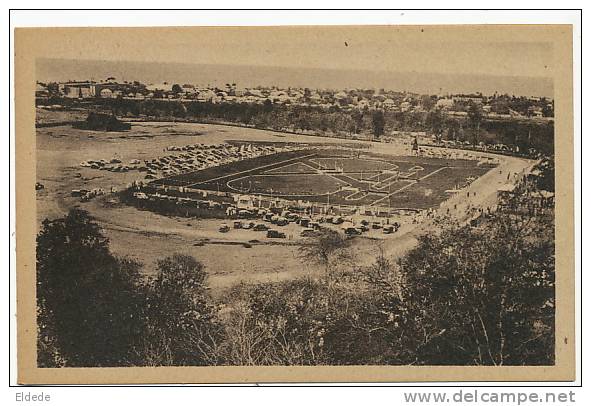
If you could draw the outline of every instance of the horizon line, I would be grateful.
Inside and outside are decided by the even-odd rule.
[[[508,75],[480,73],[459,72],[455,73],[428,71],[422,72],[414,70],[393,70],[342,68],[316,67],[312,66],[306,67],[294,67],[282,65],[265,65],[217,63],[194,63],[188,62],[166,61],[125,60],[127,59],[118,60],[75,58],[64,58],[42,57],[37,59],[37,61],[41,60],[56,61],[66,61],[114,63],[127,63],[150,64],[173,65],[202,66],[209,66],[246,67],[303,70],[347,71],[352,72],[372,72],[381,73],[402,74],[435,75],[448,75],[492,77],[503,78],[516,78],[539,79],[553,80],[553,76],[519,75]]]

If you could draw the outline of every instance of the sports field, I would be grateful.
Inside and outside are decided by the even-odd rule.
[[[479,165],[478,161],[445,159],[411,156],[392,156],[363,152],[334,149],[310,149],[286,152],[249,159],[158,180],[152,183],[163,185],[180,186],[195,189],[257,195],[335,205],[423,209],[437,206],[455,190],[462,188],[491,169],[492,165]]]

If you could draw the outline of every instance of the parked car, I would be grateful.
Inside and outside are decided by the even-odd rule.
[[[344,231],[346,235],[352,236],[355,235],[359,235],[363,233],[357,228],[355,227],[347,227]]]
[[[277,225],[280,226],[285,226],[289,224],[289,221],[285,218],[283,217],[279,217],[276,222]]]
[[[270,238],[286,238],[286,234],[282,232],[280,232],[276,230],[271,229],[267,231],[267,237]]]
[[[243,228],[243,225],[241,221],[234,221],[233,224],[234,229],[239,229]]]
[[[230,231],[230,227],[225,223],[222,223],[219,228],[219,232],[226,233]]]
[[[335,224],[342,224],[344,221],[345,220],[341,217],[339,216],[332,218],[332,223]]]
[[[306,227],[306,228],[310,226],[310,220],[311,219],[302,217],[301,219],[300,217],[299,223],[302,227]]]
[[[238,216],[241,218],[248,218],[253,217],[253,213],[251,211],[247,210],[239,210],[238,212]]]
[[[386,234],[390,234],[394,232],[394,226],[392,225],[384,225],[383,228],[383,233]]]
[[[261,223],[257,224],[253,227],[254,232],[255,231],[266,231],[270,228],[265,224]]]
[[[298,214],[292,213],[287,216],[286,217],[289,222],[297,222],[300,218],[300,216]]]
[[[319,222],[309,222],[308,227],[313,229],[316,230],[320,230],[321,228],[321,226]]]
[[[364,224],[362,224],[357,227],[357,228],[363,232],[366,232],[370,230],[369,226]]]

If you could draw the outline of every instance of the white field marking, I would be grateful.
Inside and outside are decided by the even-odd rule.
[[[420,181],[425,179],[443,170],[448,169],[451,167],[442,167],[420,178],[416,181],[402,187],[393,192],[374,202],[369,205],[373,206],[387,198],[389,199],[391,196],[401,192],[402,191],[414,185]]]
[[[271,166],[279,164],[293,161],[299,159],[304,159],[316,155],[316,153],[307,155],[293,158],[283,161],[276,162],[258,167],[253,168],[231,174],[225,175],[199,182],[194,183],[186,186],[189,187],[200,184],[212,182],[221,179],[231,176],[233,176],[254,171]]]
[[[303,175],[308,176],[327,176],[333,179],[339,185],[345,184],[347,186],[352,186],[352,184],[345,181],[336,177],[332,174],[319,171],[317,173],[311,174],[269,174],[249,175],[234,179],[226,182],[227,187],[233,190],[242,193],[246,193],[242,190],[240,190],[230,185],[230,182],[234,182],[242,179],[246,179],[251,176],[277,177],[278,176],[299,176]],[[301,193],[295,194],[281,194],[276,197],[282,197],[299,196],[304,197],[331,196],[336,194],[340,192],[340,190],[336,190],[336,191],[324,193],[310,194]],[[274,193],[264,192],[258,192],[252,194],[258,194],[267,196],[271,196],[275,195]],[[351,192],[349,196],[359,192]],[[314,161],[312,158],[310,161]],[[354,180],[353,178],[350,179]]]
[[[390,166],[389,170],[393,170],[398,168],[397,165],[381,159],[375,159],[369,158],[365,159],[352,157],[347,158],[327,157],[319,157],[308,160],[315,163],[321,168],[319,169],[333,169],[328,165],[324,165],[318,161],[324,160],[328,161],[332,160],[337,161],[358,160],[366,162],[368,161],[384,163]],[[347,173],[356,173],[362,171],[356,170],[354,171],[350,171]],[[338,163],[333,161],[333,168],[335,163]],[[380,168],[376,170],[381,171]],[[343,173],[346,173],[343,169]]]
[[[400,179],[399,173],[398,175],[393,175],[389,177],[378,182],[374,182],[373,186],[378,190],[382,190],[389,186],[392,182],[385,184],[384,183],[389,181],[395,177],[397,177],[397,180],[401,180]],[[382,187],[377,187],[378,183],[379,185],[381,183],[385,185]],[[409,179],[401,179],[406,181]]]
[[[249,175],[226,182],[227,187],[239,193],[266,196],[271,196],[280,198],[299,197],[306,197],[333,196],[344,191],[342,190],[337,190],[332,192],[312,194],[303,193],[291,194],[284,194],[264,192],[247,192],[234,187],[229,183],[249,178],[250,176],[267,177],[274,177],[279,176],[272,174],[262,174],[258,175]],[[375,196],[377,193],[357,191],[351,191],[350,193],[342,198],[347,201],[357,201],[370,196]],[[312,176],[319,175],[332,177],[336,181],[341,184],[344,183],[349,186],[353,186],[346,182],[327,173],[319,173],[317,174],[302,174],[307,176]],[[300,176],[301,174],[282,174],[282,176]],[[364,194],[358,198],[352,197],[357,194]],[[415,183],[414,181],[410,184],[403,187],[404,188]],[[368,205],[373,205],[373,202]]]
[[[345,200],[350,201],[357,201],[362,199],[370,194],[371,193],[360,191],[358,191],[344,197]],[[352,197],[358,194],[362,195],[359,197]]]
[[[299,176],[303,175],[308,176],[319,176],[319,175],[331,177],[339,184],[346,184],[348,187],[353,185],[328,173],[317,173],[313,174],[270,174],[248,175],[225,182],[227,187],[239,193],[248,193],[256,195],[269,196],[273,196],[282,198],[295,197],[307,197],[332,196],[342,191],[343,190],[337,190],[332,192],[312,194],[303,193],[289,194],[285,194],[265,192],[253,192],[251,191],[247,192],[234,187],[230,184],[242,180],[247,179],[252,176],[263,177],[291,176]],[[376,193],[356,191],[352,191],[349,195],[342,197],[346,200],[351,201],[360,200],[370,195],[374,195]],[[358,198],[350,198],[359,193],[365,193],[364,195]]]
[[[268,170],[263,173],[268,174],[268,176],[279,175],[301,174],[313,174],[313,173],[317,174],[318,170],[304,162],[296,162],[291,164],[277,168],[275,168]],[[284,169],[297,164],[305,165],[313,171],[309,173],[305,172],[271,172],[280,169]]]
[[[351,187],[353,186],[352,184],[335,177],[333,174],[327,173],[323,173],[323,175],[328,176],[339,182],[344,183],[346,183],[346,185]],[[345,200],[348,200],[348,196],[349,197],[358,193],[361,193],[358,191],[354,192],[351,192],[349,195],[345,196],[344,197]],[[330,193],[331,196],[339,192],[340,191],[338,191]],[[345,176],[351,179],[354,179],[347,176]],[[342,173],[341,176],[343,176]]]
[[[374,182],[363,180],[358,180],[349,176],[345,173],[341,173],[343,174],[339,174],[339,176],[344,177],[351,180],[351,181],[359,183],[364,183],[373,184]],[[349,184],[349,186],[352,186],[352,184]],[[332,174],[327,174],[330,175]]]
[[[412,184],[416,183],[416,181],[412,179],[408,179],[404,178],[406,179],[399,179],[392,182],[390,182],[384,186],[380,188],[376,188],[377,192],[381,192],[388,187],[391,187],[391,184],[395,182],[408,182],[408,184],[406,185],[400,186],[402,187],[406,187],[410,184]],[[401,190],[399,189],[395,189],[395,191]],[[392,190],[390,194],[393,194]]]
[[[409,178],[409,177],[414,175],[418,172],[400,172],[399,176],[402,178]]]
[[[327,176],[327,174],[321,173],[314,173],[312,174],[268,174],[248,175],[238,178],[226,182],[226,186],[231,189],[238,192],[245,194],[263,195],[267,196],[272,195],[278,195],[275,197],[285,197],[294,196],[311,197],[331,195],[340,191],[338,190],[332,192],[311,194],[307,193],[300,193],[286,194],[266,192],[246,192],[235,187],[229,184],[253,177],[269,177],[271,178],[281,176],[295,176],[299,177],[304,176]],[[352,186],[344,181],[334,178],[338,183],[338,185],[346,184]]]
[[[388,177],[379,181],[369,180],[371,179],[358,180],[349,176],[346,172],[339,175],[345,177],[351,179],[356,182],[363,183],[367,183],[374,187],[376,190],[381,191],[387,188],[391,182],[387,182],[396,177],[400,179],[400,174],[392,174]],[[419,170],[415,171],[407,174],[406,177],[409,177],[416,174]],[[402,181],[412,181],[409,179],[403,178]],[[382,187],[378,187],[379,183],[384,185]],[[377,175],[380,175],[384,172],[381,172]],[[356,172],[350,172],[353,173],[358,173]],[[326,175],[331,175],[330,173]],[[374,176],[374,180],[375,178],[377,176]],[[425,169],[420,169],[423,170]]]
[[[372,181],[376,179],[376,178],[380,178],[378,177],[384,173],[382,172],[378,172],[378,173],[372,176],[367,178],[368,179],[363,179],[365,180]],[[378,183],[380,182],[375,182]]]
[[[365,192],[361,191],[355,191],[357,192],[352,192],[348,195],[343,197],[345,200],[350,201],[357,201],[371,195],[376,195],[370,191]],[[339,176],[351,179],[355,181],[355,182],[368,183],[372,184],[375,182],[371,182],[359,181],[344,174],[339,174]],[[327,173],[323,174],[329,176],[338,181],[347,183],[347,182],[339,178],[336,178],[333,174]],[[351,197],[359,193],[363,193],[364,194],[360,197],[356,198]],[[353,185],[349,183],[348,182],[348,186],[353,186]],[[331,193],[331,195],[332,195],[338,192],[339,191]]]
[[[356,191],[357,192],[352,192],[348,195],[343,197],[346,200],[351,201],[355,201],[371,195],[376,195],[370,191],[366,192]],[[329,176],[336,180],[337,181],[347,183],[348,186],[353,186],[352,184],[348,183],[347,182],[335,177],[333,174],[327,173],[323,173],[323,175]],[[374,183],[372,182],[358,181],[344,174],[339,174],[339,176],[343,176],[350,179],[354,180],[355,182],[368,183]],[[351,198],[351,196],[353,196],[358,193],[365,193],[365,195],[359,198]],[[338,191],[336,192],[330,193],[331,197],[334,194],[338,193]]]

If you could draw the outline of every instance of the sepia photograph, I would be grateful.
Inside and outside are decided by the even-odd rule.
[[[574,276],[572,140],[572,30],[570,26],[348,26],[73,28],[24,28],[16,30],[17,180],[19,331],[19,378],[25,383],[219,382],[449,380],[574,379]]]

